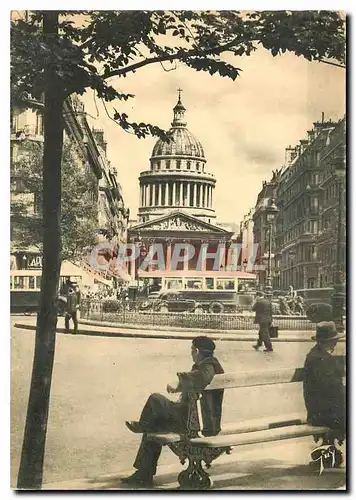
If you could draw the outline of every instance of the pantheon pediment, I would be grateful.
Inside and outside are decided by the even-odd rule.
[[[230,233],[224,229],[214,225],[205,222],[193,216],[177,211],[166,216],[160,217],[156,219],[145,222],[132,227],[128,230],[131,232],[144,231],[178,231],[214,233],[229,235]]]

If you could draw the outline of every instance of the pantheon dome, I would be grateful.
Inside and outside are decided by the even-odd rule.
[[[142,171],[139,178],[140,186],[139,222],[144,222],[165,215],[175,210],[183,211],[208,222],[213,222],[216,216],[213,207],[212,196],[216,181],[214,176],[207,171],[206,165],[207,161],[205,157],[203,148],[199,140],[186,128],[185,113],[186,109],[182,103],[180,91],[178,101],[173,110],[173,119],[169,133],[171,141],[167,142],[159,139],[154,146],[150,160],[150,170]]]

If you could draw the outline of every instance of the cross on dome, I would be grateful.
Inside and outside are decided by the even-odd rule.
[[[183,91],[180,87],[177,89],[178,93],[178,101],[174,108],[173,107],[174,114],[174,118],[172,123],[172,127],[185,127],[186,123],[184,117],[184,113],[186,110],[181,100],[181,94]]]

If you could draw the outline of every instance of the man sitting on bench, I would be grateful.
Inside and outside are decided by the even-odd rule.
[[[122,483],[134,486],[153,487],[153,477],[156,473],[157,463],[163,446],[156,442],[148,440],[146,434],[152,432],[183,432],[186,426],[188,414],[188,403],[187,394],[183,392],[180,401],[174,402],[162,395],[157,393],[150,395],[142,411],[140,421],[127,421],[126,425],[132,432],[144,434],[133,466],[138,470],[134,474],[126,478],[122,479]],[[190,372],[178,373],[178,381],[177,386],[167,385],[167,392],[174,393],[183,390],[194,390],[201,391],[211,382],[215,374],[222,374],[224,371],[218,359],[214,357],[215,343],[209,337],[201,336],[192,340],[191,353],[194,363]],[[220,431],[223,395],[222,389],[204,392],[201,401],[201,408],[203,424],[203,435],[208,436],[217,435]]]
[[[343,442],[345,434],[345,387],[343,384],[342,379],[344,372],[344,368],[332,354],[338,341],[344,335],[338,333],[336,329],[335,322],[318,322],[315,336],[316,344],[307,355],[304,366],[305,372],[305,378],[303,386],[304,390],[304,398],[307,411],[307,420],[311,425],[328,427],[334,431],[333,436]]]

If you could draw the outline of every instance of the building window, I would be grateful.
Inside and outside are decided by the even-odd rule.
[[[200,171],[200,164],[201,163],[197,162],[197,171]]]
[[[36,114],[36,120],[35,135],[38,135],[43,136],[44,132],[43,119],[42,113],[38,111]]]
[[[166,169],[170,169],[170,160],[166,160]]]
[[[181,168],[181,162],[182,161],[178,160],[176,162],[176,168],[179,169]]]
[[[187,169],[190,170],[191,168],[191,163],[189,160],[187,163]]]

